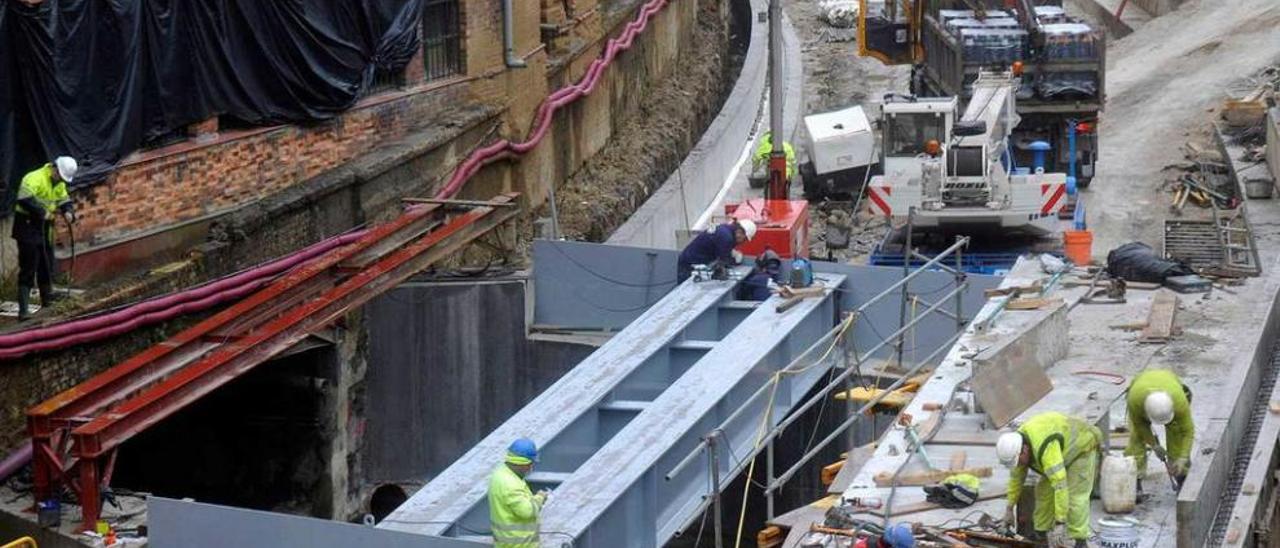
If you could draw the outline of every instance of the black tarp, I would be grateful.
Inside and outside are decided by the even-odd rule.
[[[0,99],[0,179],[6,186],[3,216],[22,174],[51,157],[68,153],[81,163],[76,186],[103,178],[119,160],[149,140],[212,116],[227,115],[249,124],[303,123],[328,119],[351,107],[372,85],[375,73],[401,71],[418,49],[422,0],[47,0],[33,7],[14,0],[0,0]]]

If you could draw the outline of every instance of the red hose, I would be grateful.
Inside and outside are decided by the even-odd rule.
[[[169,320],[181,314],[199,311],[229,300],[240,298],[263,286],[279,274],[318,257],[334,249],[350,243],[364,235],[363,229],[324,240],[292,254],[210,283],[182,291],[153,298],[114,311],[61,322],[0,336],[0,360],[14,359],[33,352],[59,349],[95,341],[147,325]]]
[[[603,54],[592,62],[581,79],[575,84],[564,87],[554,92],[540,105],[535,117],[535,124],[526,141],[517,143],[502,139],[474,151],[453,173],[448,181],[437,194],[436,198],[449,198],[456,194],[467,181],[485,165],[506,157],[523,155],[536,147],[549,131],[554,114],[561,108],[592,92],[606,69],[620,52],[630,48],[636,36],[645,30],[651,19],[668,4],[670,0],[650,0],[641,9],[636,19],[628,23],[620,35],[608,41]]]

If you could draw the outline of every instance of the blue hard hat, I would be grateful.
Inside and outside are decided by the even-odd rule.
[[[514,455],[528,459],[534,462],[538,462],[538,453],[536,445],[533,441],[527,438],[520,438],[512,442],[507,451]]]
[[[910,525],[900,523],[893,526],[886,530],[882,538],[888,545],[894,548],[914,548],[916,544],[912,529]]]

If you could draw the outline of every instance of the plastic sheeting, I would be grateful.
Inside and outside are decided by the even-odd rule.
[[[403,69],[419,48],[422,0],[46,0],[35,7],[11,1],[0,9],[0,173],[6,183],[6,205],[23,173],[55,155],[69,154],[80,160],[81,170],[76,185],[102,178],[123,157],[150,139],[213,116],[224,114],[253,125],[308,122],[328,119],[351,107],[370,88],[376,72],[394,73]],[[20,114],[29,113],[31,124],[21,124]]]

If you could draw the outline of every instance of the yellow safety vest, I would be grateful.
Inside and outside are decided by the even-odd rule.
[[[63,181],[54,182],[54,168],[51,163],[30,172],[23,177],[17,195],[17,201],[33,198],[46,210],[42,212],[29,212],[20,204],[15,204],[15,213],[45,216],[46,213],[55,213],[60,206],[70,201],[66,185]]]
[[[1055,412],[1046,412],[1033,416],[1017,430],[1031,447],[1031,457],[1029,466],[1015,466],[1011,471],[1007,494],[1009,506],[1016,505],[1029,468],[1045,476],[1054,491],[1054,509],[1056,522],[1064,523],[1068,520],[1069,496],[1067,477],[1067,468],[1079,458],[1098,450],[1102,439],[1100,430],[1086,421]]]
[[[490,479],[488,493],[491,527],[495,545],[500,548],[537,548],[539,544],[539,516],[542,508],[543,498],[532,493],[527,483],[504,463],[495,468]]]

